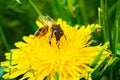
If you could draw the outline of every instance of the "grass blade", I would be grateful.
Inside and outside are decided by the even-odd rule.
[[[30,0],[29,1],[30,3],[38,14],[41,19],[44,20],[43,15],[34,3]]]
[[[105,50],[109,43],[107,41],[103,46],[103,47],[98,54],[94,60],[89,66],[91,67],[95,67],[98,63],[101,57],[104,50]]]
[[[10,49],[6,40],[1,27],[0,25],[0,33],[4,44],[8,52]]]

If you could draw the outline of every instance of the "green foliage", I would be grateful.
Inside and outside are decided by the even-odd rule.
[[[0,68],[0,78],[1,80],[2,76],[4,73],[5,66],[4,66]]]

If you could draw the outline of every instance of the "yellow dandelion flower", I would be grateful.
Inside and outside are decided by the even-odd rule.
[[[92,34],[91,27],[95,24],[91,25],[88,25],[85,29],[85,26],[83,26],[79,29],[78,30],[78,25],[74,26],[75,27],[70,26],[60,19],[58,19],[57,24],[60,24],[61,27],[64,32],[65,37],[63,35],[60,39],[59,44],[60,42],[59,49],[57,44],[56,46],[56,42],[55,38],[52,38],[51,42],[52,42],[51,46],[48,41],[49,33],[42,37],[36,37],[33,35],[28,36],[24,36],[23,39],[26,42],[16,42],[15,44],[17,48],[18,49],[12,49],[12,63],[10,66],[9,62],[10,58],[10,54],[8,53],[6,53],[6,59],[8,59],[8,61],[2,63],[2,65],[9,67],[4,70],[7,72],[3,77],[4,79],[9,78],[11,79],[19,76],[22,75],[22,77],[20,80],[26,79],[27,78],[30,80],[54,80],[54,74],[57,70],[59,76],[59,80],[78,80],[83,77],[87,79],[88,73],[93,69],[88,66],[94,59],[102,48],[102,46],[89,46],[89,41],[88,41],[91,37],[91,32]],[[104,58],[104,55],[108,55],[110,53],[106,51],[104,51],[102,57],[100,58]],[[9,70],[10,68],[10,72],[9,74]]]

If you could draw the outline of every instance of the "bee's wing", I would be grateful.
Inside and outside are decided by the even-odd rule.
[[[51,29],[52,26],[55,22],[50,16],[46,15],[47,16],[43,16],[42,20],[41,17],[38,17],[38,21],[37,19],[36,23],[40,29],[42,27],[45,25],[48,25]]]
[[[44,18],[45,20],[53,22],[54,20],[49,16],[48,15],[44,16]]]

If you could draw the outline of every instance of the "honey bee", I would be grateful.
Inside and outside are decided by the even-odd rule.
[[[34,34],[36,37],[39,36],[41,37],[47,34],[48,30],[48,26],[47,25],[43,27],[38,29]]]
[[[54,35],[56,39],[56,45],[57,43],[59,47],[58,41],[59,43],[60,39],[64,34],[63,30],[61,29],[60,24],[53,24],[51,28],[50,27],[51,31],[51,35],[49,37],[49,43],[51,46],[51,37],[52,39]],[[66,37],[65,36],[65,38],[66,38]]]
[[[43,22],[40,18],[39,20],[43,25],[43,27],[37,30],[34,35],[37,37],[37,36],[41,36],[41,37],[47,34],[50,28],[51,33],[49,37],[48,36],[48,41],[51,46],[51,40],[54,36],[56,40],[56,44],[58,45],[58,48],[60,44],[59,43],[61,37],[64,36],[65,38],[66,40],[66,38],[62,29],[60,26],[60,24],[58,24],[54,23],[54,22],[49,16],[45,16],[44,20],[45,18],[45,22]]]

